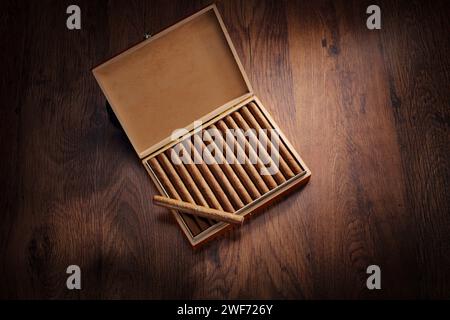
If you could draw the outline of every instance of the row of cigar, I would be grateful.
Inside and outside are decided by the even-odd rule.
[[[275,145],[271,136],[273,128],[262,112],[254,102],[250,102],[202,131],[204,139],[198,133],[187,138],[170,148],[148,160],[147,164],[155,174],[170,199],[166,201],[160,198],[157,202],[166,202],[166,207],[176,208],[176,203],[184,203],[189,210],[181,210],[180,215],[194,237],[217,223],[217,219],[210,219],[214,215],[190,214],[195,212],[195,208],[210,208],[216,212],[220,211],[234,213],[288,180],[304,171],[282,140]],[[272,174],[261,174],[263,170],[273,164],[273,153],[278,161],[278,170]],[[207,147],[205,140],[221,146],[221,148],[216,148],[213,155]],[[217,130],[222,134],[214,136],[214,140],[210,135],[211,130]],[[246,161],[237,161],[236,154],[244,155]],[[253,141],[261,143],[256,150]],[[235,136],[227,129],[235,129]],[[193,161],[181,161],[188,157]],[[257,132],[258,137],[251,136]],[[221,161],[215,161],[218,157]]]

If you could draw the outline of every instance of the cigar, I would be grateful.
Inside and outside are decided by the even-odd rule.
[[[280,141],[279,146],[279,151],[282,157],[286,162],[295,174],[298,174],[304,171],[298,163],[297,161],[291,154],[282,141]],[[268,129],[274,129],[260,110],[255,103],[251,102],[248,106],[251,111],[253,115],[262,127]],[[270,138],[270,131],[268,131],[269,135]]]
[[[256,164],[254,165],[257,169],[259,177],[263,179],[269,189],[273,189],[277,187],[277,183],[271,175],[262,175],[261,172],[266,169],[264,165],[261,160],[256,153],[253,148],[247,140],[243,132],[244,128],[239,127],[231,116],[226,116],[225,120],[228,125],[235,130],[235,132],[238,138],[236,145],[239,145],[239,141],[242,141],[244,144],[244,150],[248,156],[246,160],[251,164],[250,159],[256,159]]]
[[[269,164],[271,168],[276,167],[276,172],[272,174],[275,181],[279,184],[283,184],[286,180],[280,171],[279,166],[274,163],[272,159],[268,154],[265,148],[259,140],[255,133],[252,129],[257,129],[255,128],[251,128],[239,112],[234,112],[233,117],[237,123],[244,131],[248,132],[249,138],[248,136],[249,141],[256,141],[257,146],[252,146],[250,148],[256,155],[256,151],[255,147],[258,149],[258,156],[261,161],[262,165],[265,167],[264,163]]]
[[[233,212],[235,211],[233,206],[229,200],[226,196],[223,190],[211,172],[209,167],[203,160],[197,149],[195,147],[190,139],[188,139],[184,142],[188,143],[187,149],[192,150],[193,154],[193,159],[202,174],[202,176],[206,181],[209,186],[212,190],[214,194],[218,199],[221,205],[220,210],[224,209],[229,212]]]
[[[180,200],[181,198],[165,173],[163,169],[156,159],[157,158],[153,158],[148,161],[148,165],[153,169],[156,175],[161,182],[164,188],[170,197]],[[187,225],[189,229],[190,229],[194,236],[198,234],[202,231],[199,226],[195,219],[191,216],[186,214],[180,213]]]
[[[239,143],[236,143],[236,140],[232,134],[230,133],[228,128],[224,121],[220,120],[217,122],[217,126],[227,137],[225,140],[228,145],[230,150],[233,151],[236,147],[236,154],[242,153],[244,157],[244,163],[243,161],[242,166],[248,174],[250,180],[245,182],[250,185],[254,183],[261,194],[268,193],[269,189],[259,174],[255,167],[251,164],[249,158],[245,155],[245,151],[242,148]],[[241,166],[237,158],[235,157],[236,162],[235,166]]]
[[[181,151],[184,155],[188,155],[188,162],[184,164],[192,178],[206,200],[209,205],[200,204],[204,206],[208,206],[217,209],[222,210],[222,207],[211,189],[208,184],[205,180],[197,167],[194,163],[190,153],[183,144],[187,143],[190,151],[191,147],[190,140],[185,140],[172,148],[176,151]]]
[[[262,140],[263,144],[267,146],[267,153],[271,155],[277,156],[280,169],[283,175],[288,179],[295,175],[284,159],[280,155],[279,150],[279,146],[281,141],[278,142],[278,150],[276,150],[272,142],[268,137],[265,130],[261,127],[249,110],[245,105],[241,110],[242,115],[249,125],[256,129],[258,133],[258,137]],[[274,129],[270,128],[263,128],[268,131]],[[254,104],[252,101],[250,104]]]
[[[239,209],[243,207],[244,204],[231,184],[214,157],[212,155],[210,151],[206,147],[200,136],[196,134],[193,137],[195,142],[200,149],[198,151],[203,153],[204,160],[206,161],[211,171],[215,176],[217,180],[231,200],[235,208]],[[210,135],[205,131],[204,133],[211,139]]]
[[[171,177],[171,181],[175,187],[182,200],[191,203],[196,203],[185,185],[174,168],[172,164],[164,153],[160,153],[157,157],[162,166],[169,175]],[[204,220],[194,216],[196,221],[202,230],[204,230],[210,227],[210,224]]]
[[[239,164],[238,160],[232,149],[230,147],[225,141],[223,137],[219,136],[219,142],[224,146],[225,152],[226,161],[228,161],[233,164],[230,165],[237,175],[242,183],[253,199],[260,198],[261,194],[255,184],[251,179],[246,171],[241,164]],[[224,126],[221,127],[222,131],[226,130],[226,125],[222,122],[220,123]],[[215,129],[220,130],[214,125],[210,126]]]
[[[217,149],[215,149],[216,154],[220,159],[220,166],[229,179],[231,183],[245,204],[252,202],[252,198],[246,188],[240,180],[237,173],[233,170],[231,166],[228,162],[223,153],[223,149],[229,148],[227,144],[223,140],[222,134],[213,124],[208,128],[213,131],[217,133],[215,135],[214,133],[215,139],[212,143],[215,143]],[[252,182],[252,191],[256,190],[257,194],[255,198],[261,196]],[[211,138],[209,133],[205,130],[205,137],[207,140]],[[240,165],[239,167],[245,174],[246,174]],[[230,160],[233,161],[233,159]]]
[[[164,207],[177,210],[188,213],[193,215],[220,221],[237,224],[242,224],[244,217],[227,212],[209,208],[202,206],[197,205],[174,199],[169,198],[155,195],[153,199],[154,204]]]
[[[209,207],[203,195],[190,175],[182,161],[174,149],[170,149],[166,151],[166,152],[171,159],[174,166],[178,172],[185,185],[189,186],[189,190],[190,190],[195,201],[194,203],[198,204],[202,206]],[[211,225],[214,224],[212,221],[208,221]]]

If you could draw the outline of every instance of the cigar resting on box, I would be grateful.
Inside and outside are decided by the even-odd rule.
[[[236,166],[242,166],[245,170],[250,178],[249,184],[254,183],[261,194],[268,193],[269,189],[255,167],[250,162],[248,158],[245,153],[245,151],[237,141],[231,132],[230,132],[228,127],[222,119],[217,122],[217,127],[226,135],[225,139],[226,143],[232,151],[236,150],[235,156],[241,154],[243,157],[243,163],[239,163],[239,159],[236,158]]]
[[[156,158],[153,158],[148,161],[149,165],[155,173],[158,178],[161,182],[164,188],[170,197],[176,199],[181,200],[181,198],[165,173],[161,166],[158,162]],[[192,216],[185,214],[181,213],[186,223],[194,235],[200,234],[201,230],[196,220]]]
[[[231,213],[209,208],[193,204],[178,200],[156,195],[153,199],[153,202],[157,205],[172,209],[178,210],[187,213],[194,215],[219,221],[237,224],[241,224],[245,218],[243,216],[237,215]]]
[[[275,164],[272,158],[268,154],[265,146],[261,142],[258,138],[255,133],[256,128],[252,128],[255,130],[252,130],[241,114],[238,112],[234,112],[233,117],[237,123],[243,130],[247,132],[249,141],[254,141],[254,145],[251,146],[252,152],[256,153],[258,151],[257,155],[261,162],[264,167],[268,164],[271,169],[273,170],[271,175],[278,184],[283,184],[286,180],[283,175],[279,169],[279,164]]]
[[[278,136],[278,150],[274,150],[276,149],[272,142],[268,137],[267,133],[274,128],[262,128],[258,122],[245,105],[241,110],[243,118],[247,121],[247,123],[257,131],[259,140],[267,147],[267,151],[272,157],[274,156],[278,159],[279,167],[282,173],[287,179],[291,178],[295,175],[284,159],[280,154],[279,149],[282,142]],[[250,104],[254,104],[252,101]]]
[[[281,140],[279,144],[279,149],[281,156],[286,162],[295,174],[298,174],[304,171],[290,152]],[[266,118],[262,113],[255,103],[252,102],[247,105],[252,112],[256,119],[263,128],[272,129],[272,127]],[[268,132],[269,138],[271,138],[271,134],[269,130]]]

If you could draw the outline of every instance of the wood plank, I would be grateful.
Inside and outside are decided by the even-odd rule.
[[[315,215],[308,220],[308,226],[317,228],[310,240],[314,247],[324,247],[316,256],[314,271],[319,269],[320,277],[316,278],[316,291],[313,296],[324,296],[354,298],[378,296],[379,292],[369,292],[365,287],[366,267],[376,262],[382,266],[385,278],[402,284],[383,289],[383,296],[396,296],[410,292],[409,283],[413,283],[410,265],[413,248],[396,235],[407,235],[409,230],[400,223],[393,222],[407,220],[408,214],[401,208],[405,206],[403,179],[394,121],[389,104],[388,89],[383,68],[372,68],[373,64],[383,66],[378,34],[367,29],[363,19],[356,19],[356,12],[365,12],[364,4],[333,4],[325,3],[320,6],[303,4],[289,10],[291,31],[290,47],[294,53],[291,57],[297,103],[302,110],[297,118],[299,136],[307,143],[302,150],[313,174],[312,185],[317,181],[317,186],[305,190],[306,195],[302,200],[306,206],[314,207]],[[389,258],[392,251],[405,253],[394,261]],[[328,201],[315,202],[324,194],[328,195]],[[328,234],[326,230],[340,230]]]
[[[450,37],[441,37],[442,32],[450,29],[448,3],[444,1],[414,5],[405,1],[391,4],[391,9],[384,15],[385,29],[397,31],[381,33],[380,46],[385,64],[389,98],[387,104],[392,111],[397,131],[398,142],[401,153],[401,167],[404,176],[405,196],[406,203],[403,209],[408,218],[404,220],[411,232],[408,236],[414,247],[414,256],[409,266],[417,266],[416,274],[421,276],[415,279],[417,296],[424,298],[450,297],[450,257],[448,253],[450,249],[450,224],[448,191],[450,186],[449,156],[450,152],[449,136],[450,110],[449,106],[450,60],[448,53],[450,46]],[[404,19],[399,20],[397,14],[401,12]]]

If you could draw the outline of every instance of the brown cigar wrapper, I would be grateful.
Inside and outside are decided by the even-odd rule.
[[[279,151],[281,156],[284,160],[290,167],[294,174],[300,174],[303,170],[296,160],[291,154],[287,148],[281,140],[279,146]],[[252,114],[263,128],[268,129],[272,128],[270,124],[262,113],[256,105],[256,104],[252,102],[247,105],[252,112]],[[269,139],[270,137],[270,130],[269,133]]]
[[[180,196],[173,185],[163,169],[155,157],[148,162],[157,175],[166,189],[170,197],[182,200]],[[186,223],[194,234],[200,234],[201,230],[196,220],[191,216],[186,214],[182,214],[185,219]]]
[[[213,220],[236,224],[242,224],[244,217],[242,216],[218,210],[197,205],[178,200],[156,195],[153,198],[153,203],[160,206],[181,211],[182,212],[191,214],[197,216],[213,219]]]
[[[241,110],[242,116],[247,122],[251,127],[257,131],[260,139],[264,142],[267,147],[267,153],[274,154],[277,158],[279,162],[279,166],[281,171],[286,179],[290,179],[295,175],[284,159],[279,153],[279,149],[276,151],[271,141],[263,129],[249,110],[245,105]],[[253,108],[257,108],[252,101],[250,104]],[[267,128],[264,130],[271,130],[271,128]],[[283,142],[279,141],[278,146]]]

